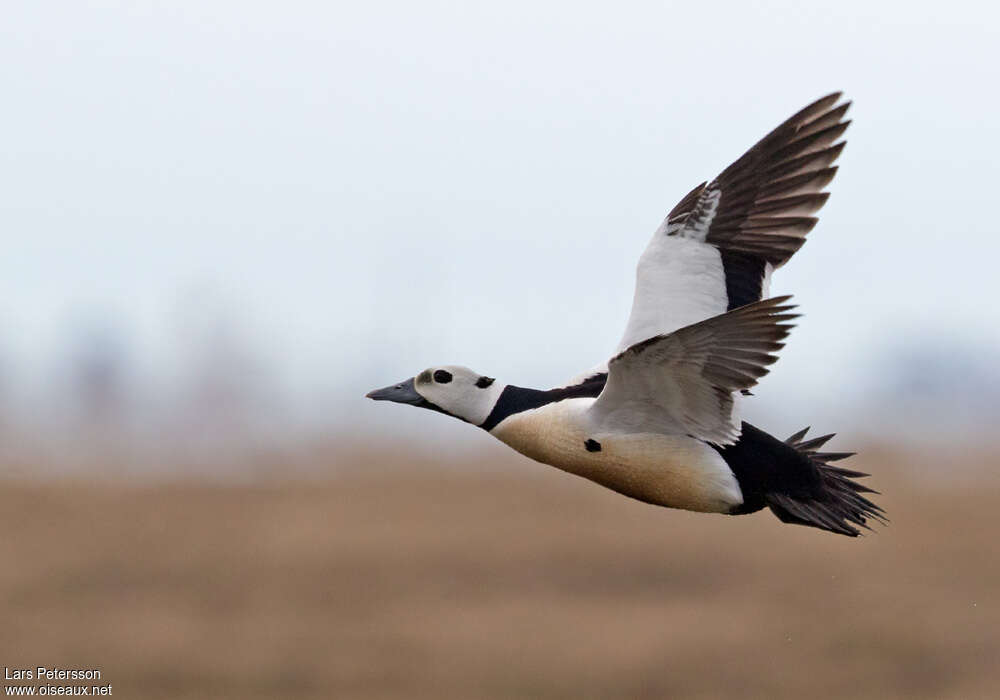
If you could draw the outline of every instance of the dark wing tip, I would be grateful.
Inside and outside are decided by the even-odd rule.
[[[817,220],[795,215],[818,212],[828,199],[823,191],[838,170],[831,164],[841,155],[845,141],[839,140],[852,121],[844,118],[851,105],[850,101],[837,105],[843,93],[836,91],[819,98],[784,121],[723,171],[709,187],[719,198],[713,217],[708,222],[700,221],[699,225],[706,226],[705,241],[721,249],[762,258],[776,267],[780,267],[799,249]]]

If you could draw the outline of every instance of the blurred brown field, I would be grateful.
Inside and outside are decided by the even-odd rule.
[[[680,698],[993,698],[1000,692],[1000,560],[996,540],[1000,527],[1000,459],[990,453],[928,457],[871,449],[850,463],[871,473],[893,523],[875,534],[855,540],[780,523],[767,512],[738,518],[685,513],[646,506],[510,454],[471,467],[462,460],[407,460],[387,453],[313,454],[309,479],[258,478],[251,484],[101,479],[42,482],[8,478],[0,487],[0,658],[6,667],[98,667],[118,698]],[[255,464],[259,473],[280,474],[285,465],[278,455]]]

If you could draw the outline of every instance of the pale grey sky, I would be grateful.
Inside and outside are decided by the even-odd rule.
[[[806,315],[760,392],[760,412],[779,413],[784,405],[832,416],[873,387],[871,354],[905,343],[951,342],[997,356],[1000,345],[1000,305],[992,302],[1000,244],[993,216],[999,137],[997,10],[989,3],[725,3],[43,2],[6,2],[0,30],[0,90],[6,147],[0,152],[1,224],[5,254],[0,257],[0,356],[26,386],[42,386],[69,328],[81,318],[102,317],[124,330],[142,374],[166,384],[184,352],[183,316],[218,307],[253,338],[287,390],[340,419],[458,434],[464,425],[361,401],[363,392],[437,363],[459,363],[522,385],[552,385],[599,361],[613,349],[628,314],[635,260],[665,213],[696,183],[711,177],[795,109],[837,88],[855,101],[846,149],[830,200],[806,246],[775,278],[773,292],[794,293]]]

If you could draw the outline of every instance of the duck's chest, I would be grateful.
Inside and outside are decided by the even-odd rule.
[[[569,399],[509,416],[489,432],[494,436],[528,457],[591,480],[625,495],[657,505],[707,512],[725,512],[742,503],[742,495],[733,473],[719,454],[705,443],[686,436],[674,436],[651,433],[624,434],[599,432],[589,421],[587,410],[594,399]]]

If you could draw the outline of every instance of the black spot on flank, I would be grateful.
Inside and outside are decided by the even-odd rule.
[[[600,443],[593,439],[589,439],[584,442],[585,447],[588,452],[600,452],[602,448]]]
[[[485,376],[481,376],[476,380],[475,386],[479,388],[485,388],[489,387],[493,382],[494,384],[495,379],[490,377]]]
[[[451,373],[445,370],[438,369],[433,374],[433,378],[435,382],[443,384],[451,382],[453,377]]]

